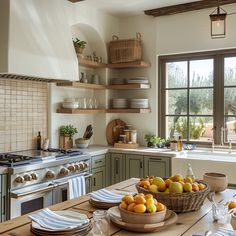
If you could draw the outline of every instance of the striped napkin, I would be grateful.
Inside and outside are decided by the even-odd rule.
[[[111,203],[120,203],[124,195],[125,195],[128,193],[124,194],[117,194],[106,189],[102,189],[94,192],[89,193],[90,197],[96,201],[106,202]]]
[[[74,219],[63,216],[60,215],[46,208],[46,209],[43,210],[35,214],[31,215],[29,215],[29,218],[33,221],[37,223],[42,227],[46,229],[55,230],[64,230],[71,229],[79,227],[84,226],[89,223],[89,219]]]
[[[69,200],[80,197],[81,196],[86,194],[86,187],[85,178],[84,176],[80,176],[75,178],[69,179],[69,185],[68,198]]]

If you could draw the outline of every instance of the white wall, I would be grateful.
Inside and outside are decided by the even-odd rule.
[[[74,4],[66,0],[64,8],[66,17],[68,20],[68,26],[71,30],[71,37],[79,37],[84,39],[88,42],[88,46],[85,52],[85,55],[90,54],[94,51],[96,51],[97,55],[103,57],[104,62],[107,62],[106,42],[110,40],[112,35],[119,33],[119,19],[106,14],[98,10],[87,7],[86,3]],[[87,125],[92,124],[94,128],[94,134],[91,143],[107,145],[106,141],[105,130],[107,122],[107,118],[106,114],[86,115],[82,114],[70,115],[56,113],[56,109],[64,99],[62,98],[71,97],[79,98],[86,97],[92,97],[94,96],[99,99],[102,107],[106,107],[107,91],[96,91],[81,89],[57,87],[53,84],[50,89],[51,97],[50,106],[51,111],[50,123],[50,132],[51,146],[56,147],[58,146],[58,129],[61,125],[72,124],[78,128],[79,133],[74,138],[81,137]],[[87,72],[91,74],[96,73],[100,74],[102,82],[106,84],[106,68],[95,72],[87,70]],[[80,69],[80,71],[84,69]]]
[[[130,70],[124,70],[118,72],[119,77],[140,76],[147,76],[150,80],[152,88],[146,91],[119,92],[104,92],[103,99],[113,96],[119,97],[138,98],[145,97],[149,98],[152,111],[150,114],[119,114],[97,115],[64,115],[55,113],[55,103],[59,101],[66,93],[67,89],[60,88],[60,92],[57,92],[58,88],[53,87],[52,93],[58,97],[53,102],[52,129],[51,127],[52,138],[54,140],[54,145],[57,145],[58,133],[57,134],[58,126],[69,122],[77,125],[82,131],[88,123],[88,121],[93,123],[94,127],[98,129],[95,135],[94,143],[106,144],[105,137],[105,129],[108,122],[113,119],[120,118],[126,122],[133,125],[138,131],[138,141],[145,146],[144,135],[147,133],[157,133],[158,109],[157,105],[158,103],[157,83],[158,79],[157,60],[157,56],[170,54],[201,51],[231,48],[236,47],[236,32],[234,29],[236,22],[236,15],[227,16],[227,25],[226,38],[222,39],[211,39],[210,34],[210,25],[209,14],[215,9],[208,9],[169,16],[165,16],[156,18],[145,15],[118,19],[92,8],[87,8],[86,1],[79,4],[74,4],[67,2],[65,10],[70,26],[80,24],[91,26],[101,38],[104,43],[103,47],[111,40],[111,36],[115,34],[122,38],[134,38],[137,31],[142,34],[143,46],[143,59],[150,62],[152,66],[148,69]],[[228,13],[232,12],[236,12],[236,4],[223,6]],[[116,73],[109,72],[109,78]],[[92,44],[96,44],[95,40]]]

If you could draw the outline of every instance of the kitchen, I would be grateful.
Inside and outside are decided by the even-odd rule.
[[[55,148],[59,147],[59,126],[67,124],[72,124],[79,130],[74,139],[82,137],[87,124],[92,124],[94,130],[91,144],[102,145],[101,149],[94,149],[95,156],[107,154],[106,126],[111,121],[118,118],[133,126],[138,132],[138,143],[142,146],[147,146],[144,137],[146,133],[158,133],[158,106],[159,102],[158,89],[158,79],[157,56],[162,55],[235,48],[235,33],[232,29],[235,21],[235,15],[227,17],[227,36],[222,39],[212,39],[210,35],[209,8],[201,10],[154,18],[143,14],[144,7],[138,15],[125,14],[123,7],[119,13],[106,13],[106,2],[96,7],[92,6],[93,1],[83,1],[75,4],[65,0],[55,1],[22,1],[13,0],[9,1],[1,1],[0,14],[3,18],[0,22],[2,37],[0,46],[1,50],[1,61],[0,65],[1,79],[1,124],[0,128],[1,136],[0,151],[1,153],[35,149],[35,138],[40,130],[43,139],[49,138],[51,147]],[[151,63],[151,67],[133,70],[129,69],[120,70],[104,69],[97,69],[102,84],[108,84],[111,77],[144,76],[150,79],[151,89],[139,91],[130,91],[96,90],[61,87],[53,83],[45,83],[51,80],[78,80],[84,68],[78,67],[78,60],[71,39],[79,36],[89,42],[84,52],[85,56],[95,51],[98,56],[102,57],[103,62],[108,63],[107,44],[111,41],[113,35],[118,35],[120,39],[133,38],[138,31],[142,34],[143,60]],[[64,98],[97,98],[101,109],[108,107],[111,98],[118,98],[122,96],[128,98],[148,98],[151,112],[140,114],[112,113],[84,114],[69,114],[57,113],[57,109]],[[159,154],[140,151],[141,164],[146,156],[159,156]],[[236,7],[234,4],[222,6],[228,13],[235,12]],[[111,149],[112,154],[133,155],[133,151],[127,153]],[[234,184],[235,176],[233,172],[230,176],[230,183]],[[171,162],[167,155],[166,165],[171,167]],[[8,75],[18,75],[11,79],[7,78]],[[123,177],[118,176],[116,181],[122,181]],[[166,170],[165,175],[171,175],[170,170]],[[89,69],[86,73],[90,75],[94,72]],[[95,168],[105,167],[109,169],[109,164]],[[151,8],[156,8],[154,2],[152,4]],[[113,2],[115,8],[120,8]],[[10,19],[7,13],[11,12]],[[106,155],[105,162],[109,161]],[[134,177],[131,173],[128,177]],[[5,177],[1,177],[3,182]],[[228,169],[230,165],[226,165]]]

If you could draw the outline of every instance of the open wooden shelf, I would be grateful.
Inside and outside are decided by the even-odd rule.
[[[116,90],[124,90],[128,89],[126,90],[139,89],[147,89],[151,88],[150,84],[140,84],[136,83],[138,84],[113,84],[107,85],[107,89]]]
[[[70,114],[93,114],[102,113],[106,113],[106,109],[75,109],[63,108],[59,108],[58,110],[57,108],[57,113]]]
[[[75,109],[63,108],[59,108],[58,110],[57,108],[57,113],[70,114],[89,114],[106,113],[150,113],[151,111],[151,109],[150,108],[144,109],[110,109]]]
[[[91,60],[79,58],[78,56],[79,65],[90,68],[106,68],[107,66],[107,64],[103,63],[99,63]]]
[[[128,108],[130,109],[107,109],[107,113],[150,113],[151,111],[151,109],[149,108],[142,109],[138,108],[140,109],[136,108],[138,109],[134,108],[136,109],[132,108]]]
[[[151,87],[150,84],[119,84],[109,85],[95,84],[85,83],[70,81],[66,81],[64,82],[59,82],[58,81],[57,86],[70,87],[78,88],[91,89],[96,89],[100,90],[105,89],[119,90],[123,90],[142,89],[148,89]]]
[[[68,81],[70,82],[59,82],[58,81],[57,86],[72,87],[77,88],[92,89],[106,89],[107,87],[107,85],[97,84],[84,83],[78,82]]]
[[[136,61],[134,62],[119,63],[109,64],[106,66],[109,68],[119,69],[132,68],[148,68],[152,65],[148,62],[140,61]]]

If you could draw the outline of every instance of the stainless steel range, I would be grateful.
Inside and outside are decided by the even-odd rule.
[[[91,159],[89,155],[86,155],[79,151],[71,150],[49,149],[46,151],[40,151],[34,150],[3,154],[0,154],[0,165],[8,166],[8,173],[9,197],[8,212],[11,214],[6,217],[10,219],[60,202],[67,200],[68,187],[68,180],[79,176],[84,175],[86,179],[86,191],[89,192],[90,190],[91,164],[90,166]]]

